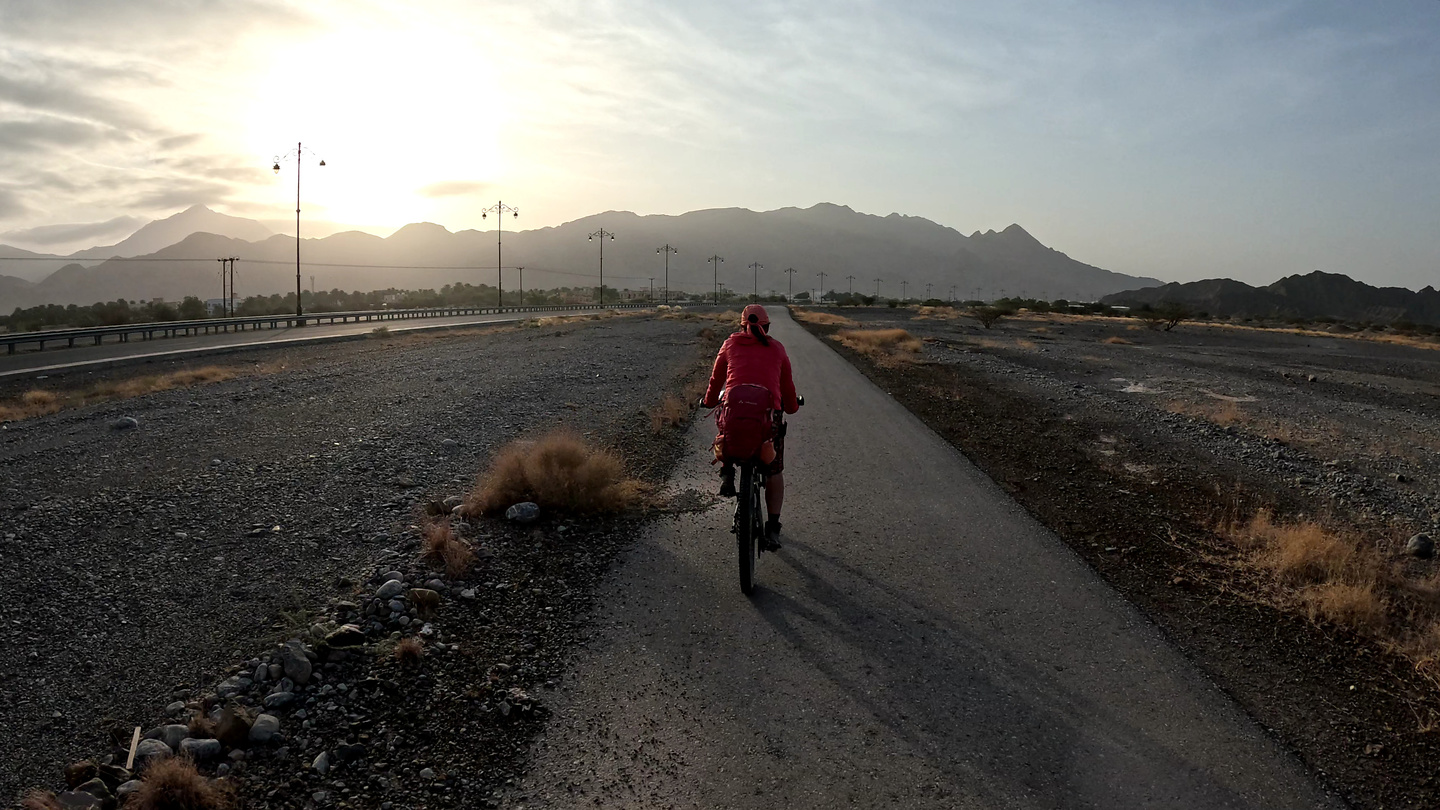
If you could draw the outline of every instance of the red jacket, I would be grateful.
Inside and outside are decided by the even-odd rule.
[[[794,414],[799,408],[788,354],[781,343],[772,337],[768,339],[769,346],[762,345],[758,339],[746,332],[734,332],[727,338],[717,355],[704,399],[705,407],[713,407],[717,404],[721,387],[728,388],[741,384],[756,384],[765,386],[773,393],[775,409],[782,409],[789,414]]]

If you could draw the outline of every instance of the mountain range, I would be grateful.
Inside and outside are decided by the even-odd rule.
[[[735,208],[702,210],[674,216],[611,211],[551,227],[501,233],[506,289],[514,290],[523,267],[525,288],[586,287],[598,284],[602,253],[607,287],[640,289],[664,286],[664,259],[656,250],[667,243],[680,249],[670,257],[670,286],[683,291],[710,292],[714,276],[708,258],[717,254],[718,283],[736,292],[787,292],[793,267],[795,291],[819,289],[823,271],[826,290],[874,294],[878,277],[881,297],[940,297],[989,298],[1005,295],[1090,301],[1116,291],[1161,283],[1154,279],[1119,274],[1083,263],[1039,242],[1019,225],[967,235],[920,217],[864,215],[842,205],[826,204],[761,212]],[[0,245],[0,311],[43,303],[88,304],[103,300],[220,296],[218,257],[236,256],[239,295],[283,293],[295,289],[295,239],[272,233],[260,223],[195,206],[172,217],[147,224],[121,243],[57,257]],[[304,287],[346,290],[437,288],[452,282],[496,284],[496,231],[451,231],[432,223],[414,223],[385,238],[354,231],[300,242]]]
[[[1316,271],[1308,274],[1288,276],[1262,288],[1229,279],[1211,279],[1186,283],[1170,283],[1159,286],[1118,292],[1104,297],[1103,303],[1132,306],[1179,303],[1195,311],[1217,316],[1285,319],[1292,318],[1332,318],[1344,321],[1386,323],[1405,321],[1418,324],[1440,324],[1440,292],[1428,286],[1418,292],[1403,288],[1372,286],[1343,275]]]

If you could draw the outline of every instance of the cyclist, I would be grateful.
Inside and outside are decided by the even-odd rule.
[[[728,337],[718,352],[703,401],[704,407],[713,408],[718,404],[721,390],[744,384],[760,385],[770,390],[776,415],[774,444],[775,459],[761,468],[766,476],[765,497],[768,516],[765,528],[765,546],[769,551],[780,548],[780,515],[784,497],[783,456],[785,428],[783,414],[795,414],[799,406],[788,356],[782,344],[768,335],[770,321],[765,309],[756,303],[745,307],[742,313],[740,329]],[[736,495],[733,465],[726,463],[722,467],[720,496],[731,497]]]

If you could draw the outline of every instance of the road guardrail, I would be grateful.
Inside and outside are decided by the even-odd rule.
[[[293,328],[298,326],[371,321],[385,321],[470,315],[622,309],[649,307],[654,303],[601,305],[576,305],[504,307],[448,307],[394,310],[370,310],[343,312],[318,312],[301,315],[271,315],[130,324],[85,328],[62,329],[16,333],[0,333],[0,344],[6,345],[6,354],[16,354],[18,346],[36,344],[41,352],[48,343],[65,341],[68,347],[74,347],[77,341],[93,340],[93,345],[101,345],[107,337],[114,337],[118,343],[129,342],[132,336],[139,335],[142,340],[154,340],[158,334],[163,338],[264,329]]]

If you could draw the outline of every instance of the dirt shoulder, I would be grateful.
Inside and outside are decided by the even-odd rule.
[[[479,557],[473,570],[451,576],[420,560],[423,518],[467,491],[498,447],[564,425],[627,459],[630,474],[661,483],[678,453],[679,429],[654,418],[656,408],[691,382],[715,348],[702,322],[630,316],[250,353],[230,379],[75,406],[7,425],[0,437],[1,559],[15,598],[0,607],[0,757],[6,761],[0,792],[8,801],[31,787],[61,790],[60,767],[83,758],[122,757],[135,724],[150,729],[231,706],[252,718],[270,709],[282,641],[297,637],[310,647],[316,677],[293,692],[295,702],[275,709],[281,730],[262,744],[240,738],[202,762],[202,774],[223,774],[248,807],[484,806],[521,765],[520,757],[545,714],[543,691],[562,677],[562,653],[582,632],[592,587],[644,516],[577,520],[549,514],[527,526],[487,518],[457,526]],[[403,593],[400,608],[366,612],[387,575],[399,572],[407,588],[437,591],[436,614]],[[118,382],[123,372],[41,381],[61,393]],[[377,634],[358,647],[324,643],[323,635],[350,623]],[[425,654],[410,663],[392,655],[396,628],[423,641]]]
[[[1355,357],[1242,336],[1151,336],[1117,324],[1078,326],[1069,323],[1020,321],[992,331],[945,319],[914,320],[914,312],[832,310],[866,328],[904,328],[928,340],[913,359],[892,363],[827,339],[838,352],[968,456],[1145,613],[1226,692],[1356,807],[1430,807],[1440,800],[1432,766],[1440,747],[1433,729],[1440,710],[1435,686],[1405,658],[1369,639],[1273,605],[1233,566],[1237,549],[1214,530],[1223,517],[1267,507],[1281,514],[1342,514],[1392,539],[1429,522],[1423,489],[1380,477],[1400,463],[1403,481],[1432,475],[1427,457],[1399,458],[1355,438],[1373,427],[1344,416],[1395,407],[1418,432],[1427,431],[1433,403],[1418,404],[1411,388],[1429,386],[1435,369],[1398,347],[1359,346]],[[1328,412],[1341,428],[1312,442],[1266,436],[1267,426],[1294,425],[1306,412]],[[1225,402],[1224,396],[1240,401],[1242,419],[1222,424],[1171,404]],[[1272,387],[1309,402],[1309,411],[1269,394]],[[841,326],[808,324],[810,331],[827,338]],[[1146,390],[1170,394],[1136,403]],[[1375,375],[1394,376],[1395,384],[1381,387]]]

